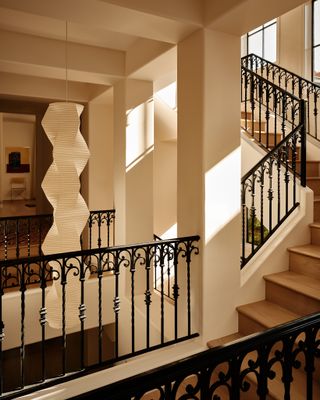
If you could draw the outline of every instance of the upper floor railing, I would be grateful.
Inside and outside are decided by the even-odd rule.
[[[41,246],[44,239],[53,222],[53,214],[38,214],[40,215],[4,217],[0,217],[0,260],[5,260],[15,258],[34,256],[42,254]],[[115,209],[103,210],[90,211],[89,219],[81,237],[82,247],[86,249],[105,247],[114,245],[115,225]]]
[[[293,399],[301,398],[309,400],[317,400],[319,392],[315,389],[319,385],[317,377],[319,372],[315,367],[319,362],[320,313],[317,313],[253,335],[236,341],[230,344],[207,350],[178,361],[117,382],[71,398],[76,400],[95,399],[130,400],[157,399],[169,400],[195,399],[238,400],[245,398],[265,400],[270,398]],[[278,397],[274,397],[276,392]]]
[[[297,97],[306,101],[306,133],[318,141],[320,141],[320,87],[319,85],[300,76],[282,67],[264,59],[254,54],[250,54],[242,58],[242,66],[265,78],[268,82],[273,83],[287,92]]]
[[[124,246],[109,247],[62,254],[12,259],[0,262],[1,271],[0,278],[0,398],[15,398],[20,395],[37,390],[48,385],[75,378],[91,371],[107,367],[118,361],[158,348],[197,336],[193,323],[191,310],[197,307],[191,288],[196,267],[192,261],[198,250],[198,236],[193,236]],[[165,301],[163,285],[155,292],[152,285],[155,265],[163,263],[169,253],[173,263],[174,273],[171,302]],[[13,292],[12,285],[19,289]]]
[[[243,129],[267,151],[266,155],[244,175],[241,181],[242,220],[241,261],[241,269],[272,235],[299,204],[297,181],[300,177],[302,187],[306,185],[306,164],[305,101],[297,98],[261,76],[257,73],[243,66],[242,71],[242,86],[241,97],[243,104]]]

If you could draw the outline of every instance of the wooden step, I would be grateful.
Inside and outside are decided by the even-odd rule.
[[[248,335],[257,332],[276,326],[301,317],[301,315],[290,311],[274,303],[264,300],[240,306],[236,308],[239,314],[239,330],[240,334],[244,335]]]
[[[315,177],[320,176],[320,161],[312,161],[312,160],[306,162],[306,173],[307,177]],[[301,168],[301,162],[299,161],[297,161],[297,170],[300,174]]]
[[[318,196],[320,195],[320,177],[307,177],[307,185],[312,191],[313,189],[314,194]]]
[[[268,145],[273,146],[274,146],[275,142],[277,145],[282,139],[282,134],[280,133],[275,134],[273,133],[269,133],[268,144]],[[266,146],[267,146],[267,133],[265,132],[254,131],[254,138],[262,143]],[[261,137],[261,141],[260,139]]]
[[[262,121],[261,120],[261,124],[259,121],[252,121],[251,119],[247,120],[245,119],[241,119],[241,126],[248,130],[248,131],[252,132],[252,126],[254,131],[260,131],[261,128],[261,131],[265,131],[266,129],[266,122]]]
[[[296,246],[288,249],[289,253],[289,270],[301,274],[320,280],[320,246],[315,244],[307,244],[309,245]]]
[[[244,112],[246,111],[241,111],[241,119],[245,120],[246,119],[251,120],[252,116],[252,112],[250,111]]]
[[[207,342],[207,346],[210,348],[218,347],[223,345],[228,344],[234,341],[243,337],[243,335],[238,332],[231,334],[223,337],[221,338],[211,340]]]
[[[266,300],[273,302],[295,313],[302,315],[307,315],[315,312],[319,312],[320,308],[320,280],[304,275],[296,273],[292,271],[287,271],[268,275],[264,277],[266,284]]]

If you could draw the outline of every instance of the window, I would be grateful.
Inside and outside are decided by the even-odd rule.
[[[312,10],[312,24],[313,28],[312,35],[312,71],[313,81],[320,84],[320,0],[314,0]]]
[[[273,19],[267,23],[247,33],[247,54],[253,53],[272,62],[275,62],[277,58],[277,19]]]

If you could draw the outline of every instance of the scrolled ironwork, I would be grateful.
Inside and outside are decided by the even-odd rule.
[[[116,399],[143,399],[146,394],[161,394],[161,398],[174,400],[189,399],[199,399],[230,400],[240,399],[246,392],[251,398],[267,399],[271,394],[274,383],[283,390],[283,399],[293,399],[296,395],[296,385],[300,385],[298,391],[307,400],[315,400],[313,389],[317,382],[313,377],[314,363],[319,356],[317,352],[320,329],[320,313],[311,315],[233,342],[229,344],[210,349],[189,357],[117,382],[88,393],[81,395],[81,399],[89,399],[93,396]],[[293,370],[300,374],[300,378],[296,383]],[[297,357],[306,354],[302,361]],[[306,384],[301,387],[302,381]]]
[[[8,379],[7,364],[3,365],[4,390],[21,394],[28,385],[39,387],[38,382],[32,381],[27,372],[29,367],[28,348],[29,344],[27,340],[30,327],[28,304],[30,298],[37,297],[39,317],[37,326],[33,326],[33,332],[37,332],[39,348],[38,354],[42,380],[45,383],[48,375],[48,362],[46,357],[52,339],[47,336],[52,334],[50,320],[52,311],[47,299],[46,289],[49,284],[49,278],[54,281],[54,288],[61,292],[61,309],[56,319],[62,323],[58,333],[59,347],[54,356],[60,368],[55,377],[71,372],[76,373],[92,366],[86,366],[85,349],[87,323],[91,329],[92,320],[97,320],[95,345],[98,351],[97,361],[93,362],[95,367],[113,363],[153,349],[198,336],[192,325],[191,307],[194,301],[191,296],[192,279],[194,267],[192,261],[199,252],[198,246],[199,236],[192,236],[126,246],[109,247],[43,256],[29,257],[12,260],[1,261],[1,283],[0,310],[6,299],[6,290],[15,285],[19,290],[14,295],[19,299],[14,312],[20,313],[20,323],[18,328],[5,332],[19,342],[18,360],[20,367],[18,371],[19,387],[11,387],[6,383]],[[157,289],[160,294],[160,302],[155,300],[156,293],[152,285],[152,273],[157,262],[164,264],[169,259],[174,269],[174,293],[170,300],[170,306],[174,311],[173,315],[167,312],[166,299],[164,295],[166,289],[164,283]],[[80,364],[71,368],[68,361],[70,343],[68,322],[71,317],[68,305],[68,289],[75,281],[80,282],[79,291],[73,301],[75,323],[78,327],[79,340],[74,341]],[[114,321],[114,343],[107,360],[105,355],[104,324],[106,314],[110,319],[110,310]],[[141,294],[145,311],[145,332],[142,336],[137,327],[141,322],[141,312],[137,305]],[[177,316],[178,305],[186,312],[188,321],[187,327],[180,326]],[[160,313],[159,335],[154,337],[154,318],[156,312]],[[128,334],[132,336],[130,350],[123,350],[123,346]],[[123,289],[123,274],[129,278],[128,293]],[[187,390],[190,396],[197,389],[193,384]],[[35,292],[28,284],[36,282],[39,288]],[[182,294],[177,293],[180,285],[188,289]],[[88,291],[90,287],[95,290],[95,300],[92,304],[92,292]],[[130,309],[130,316],[122,311]],[[0,344],[0,357],[4,352]],[[169,328],[174,325],[174,334]],[[6,346],[6,336],[2,341]],[[2,315],[4,324],[7,319]],[[168,318],[172,318],[169,324]]]

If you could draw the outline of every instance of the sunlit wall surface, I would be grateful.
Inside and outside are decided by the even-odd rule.
[[[126,141],[126,165],[128,171],[131,168],[153,149],[154,142],[153,133],[153,101],[150,100],[128,111],[127,116]]]
[[[277,58],[277,20],[273,19],[267,23],[251,31],[247,35],[247,50],[248,54],[253,53],[268,60],[268,61],[275,62]]]
[[[320,83],[320,2],[319,0],[315,0],[313,4],[313,78],[314,82],[319,83]]]

